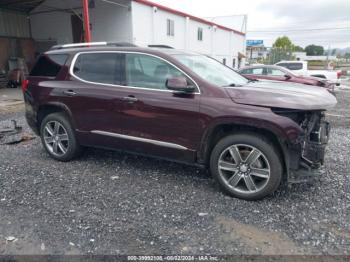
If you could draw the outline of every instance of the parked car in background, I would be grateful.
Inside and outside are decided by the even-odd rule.
[[[308,85],[324,87],[325,88],[332,93],[334,93],[334,83],[328,80],[314,77],[299,76],[295,74],[290,70],[280,66],[268,65],[261,65],[257,66],[250,66],[242,68],[238,72],[250,79],[254,80],[258,79],[271,80],[291,82]]]
[[[281,61],[275,64],[275,65],[284,67],[292,71],[297,75],[302,76],[308,76],[321,78],[329,80],[333,82],[337,85],[341,85],[340,84],[341,71],[329,70],[309,70],[308,67],[308,62],[306,61]]]
[[[132,47],[99,46],[90,43],[83,45],[64,45],[41,55],[22,87],[25,101],[27,122],[36,134],[40,135],[43,146],[51,157],[60,161],[68,161],[79,155],[83,145],[120,150],[182,162],[209,169],[223,191],[233,196],[248,200],[260,199],[274,192],[282,182],[295,182],[314,177],[323,163],[325,150],[329,135],[329,125],[325,118],[325,111],[336,104],[336,99],[325,90],[314,87],[306,88],[302,86],[290,88],[281,82],[252,82],[219,62],[203,55],[171,49],[156,49]]]

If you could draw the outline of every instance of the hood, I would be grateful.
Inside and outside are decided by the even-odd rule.
[[[248,83],[244,86],[234,87],[226,87],[227,92],[234,102],[242,104],[290,109],[305,110],[324,110],[329,109],[335,106],[337,102],[336,98],[325,89],[320,87],[285,82],[271,81],[260,81]]]
[[[309,81],[315,82],[326,83],[330,82],[329,80],[322,78],[310,76],[298,76],[298,78]]]

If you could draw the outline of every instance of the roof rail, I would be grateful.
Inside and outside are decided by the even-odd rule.
[[[162,48],[171,49],[175,49],[173,47],[166,45],[160,45],[154,44],[156,45],[148,45],[148,47],[153,48]]]
[[[107,45],[107,42],[91,42],[87,43],[76,43],[70,44],[56,45],[51,47],[51,51],[53,49],[60,49],[76,47],[81,47],[98,46],[103,46]]]
[[[111,43],[105,42],[90,42],[86,43],[78,43],[68,44],[58,45],[52,46],[50,50],[62,49],[67,48],[74,48],[83,47],[102,46],[108,46],[127,47],[136,47],[136,45],[130,43],[124,42],[114,42],[116,43],[109,42]]]
[[[106,44],[109,46],[124,47],[136,47],[138,46],[131,43],[125,42],[110,42]]]

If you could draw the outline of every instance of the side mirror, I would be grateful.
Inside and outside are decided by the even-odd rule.
[[[195,87],[193,86],[189,86],[185,77],[171,77],[167,79],[166,83],[166,87],[171,90],[181,93],[192,93],[195,91]]]
[[[286,80],[292,79],[291,78],[291,76],[287,74],[283,76],[287,79]]]

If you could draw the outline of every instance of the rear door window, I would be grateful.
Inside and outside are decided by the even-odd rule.
[[[74,64],[73,71],[74,75],[79,78],[86,81],[94,83],[109,84],[120,84],[121,82],[122,69],[121,64],[121,55],[117,53],[85,53],[83,54],[79,54]]]
[[[243,74],[247,74],[258,75],[262,75],[263,73],[263,68],[247,68],[249,69],[245,69],[240,72]]]
[[[284,76],[285,74],[284,72],[278,69],[272,68],[266,68],[266,75],[273,76]]]
[[[52,77],[56,77],[59,72],[69,56],[66,54],[45,54],[40,56],[35,65],[30,73],[30,76]]]
[[[301,63],[279,63],[276,65],[284,67],[290,70],[301,70],[303,68],[303,64]]]

